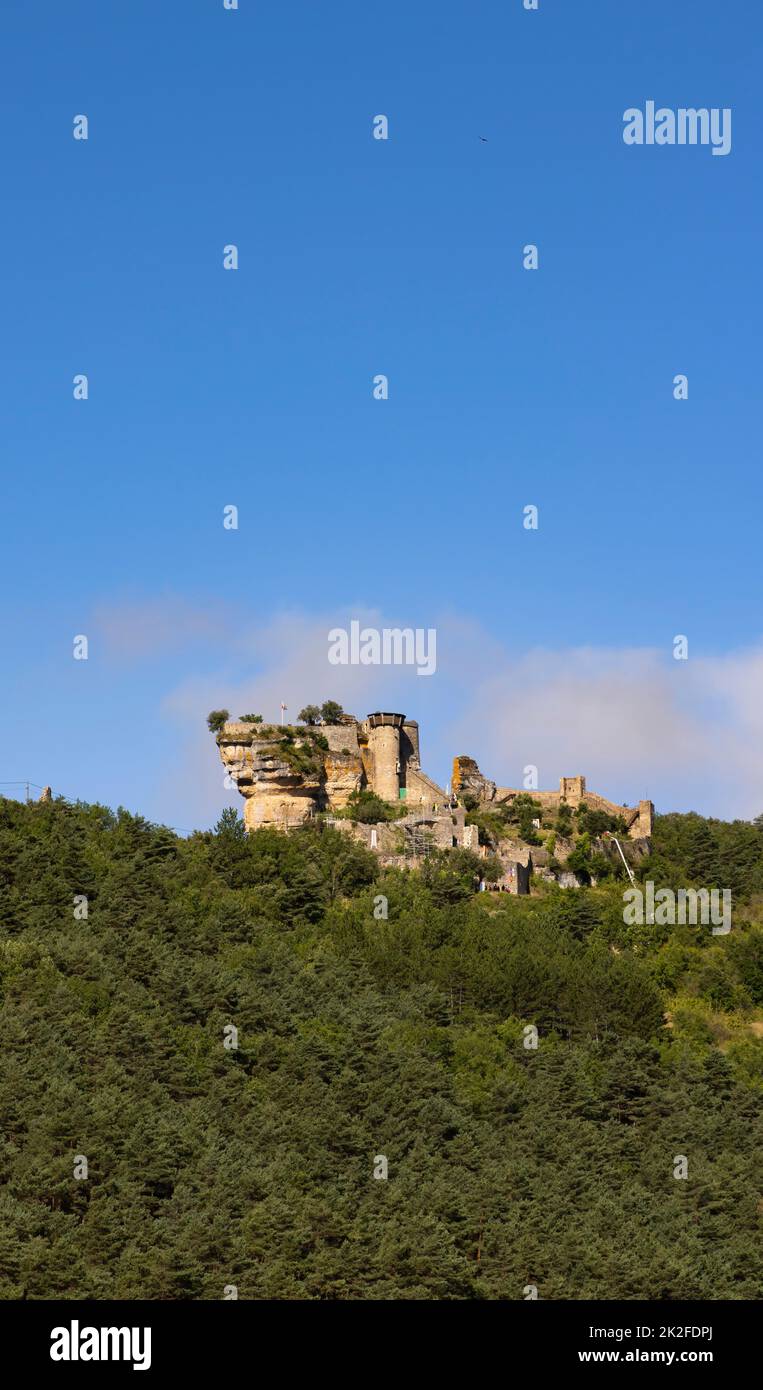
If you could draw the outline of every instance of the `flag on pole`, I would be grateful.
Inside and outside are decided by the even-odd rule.
[[[281,724],[284,725],[284,712],[288,709],[287,705],[282,701],[280,705],[281,713]]]

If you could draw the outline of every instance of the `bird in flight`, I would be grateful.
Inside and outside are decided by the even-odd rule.
[[[488,142],[486,137],[482,137],[480,136],[479,138],[481,142],[486,143]]]

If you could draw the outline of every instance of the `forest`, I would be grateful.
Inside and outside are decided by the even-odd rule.
[[[703,926],[624,925],[622,881],[566,891],[550,885],[527,898],[474,892],[475,861],[465,850],[429,854],[422,870],[389,870],[342,831],[316,822],[288,836],[265,828],[248,837],[235,811],[226,809],[214,830],[181,837],[126,811],[60,800],[30,805],[0,798],[0,1299],[17,1299],[500,1300],[542,1299],[755,1300],[763,1293],[761,1155],[763,1145],[763,824],[658,815],[652,853],[638,871],[659,885],[715,885],[733,890],[733,927],[724,937]]]

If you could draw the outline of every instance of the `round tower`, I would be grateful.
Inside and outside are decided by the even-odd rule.
[[[404,721],[404,714],[385,712],[375,712],[367,717],[369,749],[373,759],[373,776],[372,789],[381,799],[396,803],[399,799],[401,760],[400,736]]]

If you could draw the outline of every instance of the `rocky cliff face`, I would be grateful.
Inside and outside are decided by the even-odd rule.
[[[287,727],[255,725],[243,722],[228,722],[217,737],[220,755],[229,778],[245,799],[244,820],[248,830],[263,826],[292,827],[306,820],[317,810],[339,810],[345,807],[351,794],[362,787],[364,777],[359,749],[330,747],[324,731]],[[332,739],[332,743],[348,741],[345,735],[342,740]]]
[[[495,797],[496,791],[496,784],[482,775],[476,761],[470,757],[464,756],[456,756],[453,762],[452,785],[453,792],[460,797],[467,795],[472,797],[481,803],[492,801]]]
[[[244,820],[248,829],[271,825],[283,828],[301,823],[322,805],[325,795],[326,777],[323,754],[314,737],[307,733],[302,737],[295,737],[293,731],[245,723],[227,723],[217,738],[222,762],[231,781],[245,798]]]
[[[360,790],[364,779],[363,769],[360,753],[328,751],[324,755],[323,761],[325,776],[325,793],[327,806],[332,809],[343,809],[347,806],[350,795],[354,792]]]

